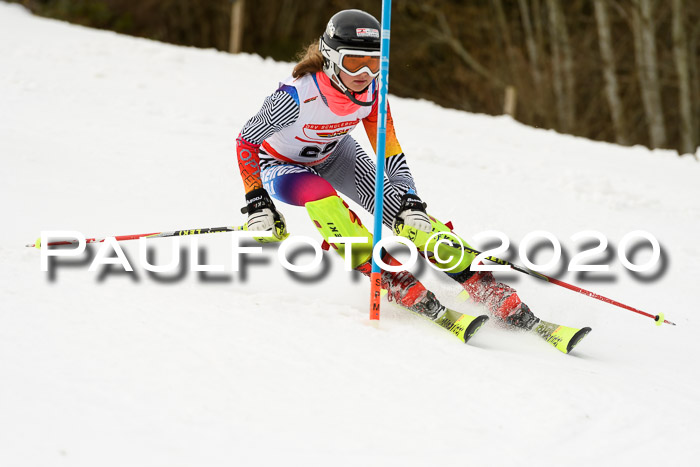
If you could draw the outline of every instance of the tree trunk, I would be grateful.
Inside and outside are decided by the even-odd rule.
[[[568,29],[563,9],[560,0],[557,4],[559,24],[559,36],[562,44],[563,60],[563,72],[566,94],[566,112],[567,124],[571,132],[575,131],[577,123],[576,118],[576,85],[573,54],[569,38]]]
[[[533,23],[537,48],[537,50],[541,53],[538,55],[542,56],[542,51],[544,50],[544,46],[545,40],[544,35],[543,16],[541,4],[541,0],[532,0],[533,19]]]
[[[594,0],[595,14],[598,29],[599,43],[603,66],[603,74],[605,85],[606,96],[610,109],[611,117],[615,134],[615,139],[618,144],[624,145],[628,145],[629,141],[627,137],[623,105],[619,93],[615,62],[612,43],[610,24],[607,11],[607,0]]]
[[[549,16],[551,48],[552,52],[553,86],[554,87],[559,128],[562,132],[572,132],[575,108],[573,100],[573,80],[571,52],[568,42],[568,37],[560,4],[558,0],[547,0]]]
[[[292,33],[294,26],[298,21],[299,1],[288,0],[284,0],[279,12],[278,28],[277,32],[278,36],[284,39],[288,39],[292,37]]]
[[[672,0],[672,26],[673,48],[676,71],[678,76],[678,90],[680,126],[680,141],[679,154],[695,153],[694,139],[694,135],[692,102],[689,77],[688,43],[683,22],[683,0]]]
[[[641,95],[649,132],[650,146],[654,148],[665,147],[667,142],[662,105],[656,53],[655,36],[655,29],[650,0],[634,0],[632,11],[632,19],[637,71],[641,90]]]
[[[552,86],[551,79],[546,75],[548,65],[546,60],[547,54],[545,43],[546,43],[545,31],[546,25],[542,22],[546,21],[546,15],[545,8],[542,4],[543,0],[531,0],[532,21],[535,44],[539,65],[540,75],[542,79],[542,84],[538,96],[540,100],[543,112],[544,125],[549,128],[553,128],[557,125],[558,117],[552,110],[555,106],[555,102],[552,99],[552,95],[548,90]]]
[[[694,104],[694,122],[700,122],[700,67],[695,57],[700,57],[700,24],[697,24],[691,34],[690,46],[691,56],[695,58],[690,61],[690,68],[692,88],[691,89]],[[695,135],[694,139],[696,142],[700,142],[700,123],[695,126]]]
[[[492,0],[498,26],[500,30],[498,34],[503,38],[505,51],[504,55],[507,61],[507,67],[508,77],[504,80],[510,84],[514,84],[516,81],[516,71],[517,61],[510,33],[510,28],[508,24],[502,2],[502,0]]]
[[[230,35],[229,52],[235,54],[240,53],[242,49],[243,34],[244,24],[245,0],[234,0],[231,7]]]
[[[540,63],[537,45],[529,12],[529,8],[527,4],[527,0],[519,0],[519,5],[521,21],[525,36],[525,41],[533,82],[535,87],[536,105],[539,111],[542,106],[542,75],[540,69]]]

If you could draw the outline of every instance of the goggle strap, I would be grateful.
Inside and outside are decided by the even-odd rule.
[[[373,97],[370,101],[366,102],[359,101],[359,100],[354,97],[353,93],[352,93],[348,90],[347,89],[344,93],[352,102],[358,105],[366,107],[371,106],[375,103],[376,99],[376,96],[373,92]]]

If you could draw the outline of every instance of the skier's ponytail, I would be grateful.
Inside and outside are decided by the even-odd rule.
[[[312,74],[323,70],[324,59],[319,50],[319,45],[318,41],[314,41],[301,51],[298,56],[300,61],[294,68],[292,74],[293,78],[299,78],[307,74]]]

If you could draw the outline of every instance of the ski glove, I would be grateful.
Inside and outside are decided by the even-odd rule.
[[[398,233],[403,225],[428,233],[432,231],[432,224],[425,210],[426,204],[416,195],[410,192],[403,195],[401,202],[401,206],[394,222],[394,231]]]
[[[259,188],[251,191],[246,194],[246,205],[240,212],[248,214],[248,221],[246,225],[248,231],[272,231],[275,237],[266,240],[261,237],[259,241],[279,241],[283,240],[287,237],[285,220],[281,213],[276,210],[275,206],[267,192],[264,188]]]

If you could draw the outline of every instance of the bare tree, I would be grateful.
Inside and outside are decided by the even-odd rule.
[[[661,102],[661,93],[658,72],[657,56],[655,36],[655,25],[651,0],[634,0],[632,10],[632,24],[637,72],[641,90],[641,95],[647,123],[651,148],[665,147],[667,143],[663,109]]]
[[[690,76],[688,58],[688,43],[683,22],[684,15],[683,0],[672,0],[672,25],[673,47],[675,65],[678,78],[678,93],[680,117],[680,143],[679,154],[694,153],[695,149],[693,134],[693,115],[690,85],[689,78]]]
[[[574,131],[577,124],[576,117],[576,88],[575,71],[573,53],[569,38],[569,34],[565,16],[561,4],[561,0],[557,2],[558,12],[557,16],[559,20],[558,23],[559,27],[558,34],[562,45],[563,59],[563,70],[565,87],[567,99],[566,118],[569,131]]]
[[[507,87],[503,80],[480,63],[466,48],[459,38],[455,36],[443,11],[438,9],[434,9],[427,5],[422,5],[422,10],[436,18],[439,27],[426,26],[427,31],[437,40],[448,45],[457,56],[468,66],[475,72],[496,85],[504,89]]]
[[[568,33],[562,8],[559,0],[547,0],[549,16],[552,56],[553,78],[553,85],[555,93],[558,119],[561,130],[568,133],[574,129],[575,121],[575,85],[573,57],[568,37]]]
[[[231,4],[230,36],[229,49],[229,53],[240,53],[242,49],[242,43],[245,21],[244,23],[245,0],[233,0]]]
[[[700,122],[700,64],[698,64],[698,60],[694,59],[690,61],[690,68],[692,88],[691,91],[694,103],[694,122]],[[697,23],[691,34],[690,45],[691,57],[700,57],[700,23]],[[700,142],[700,125],[695,125],[695,141]]]
[[[525,36],[525,42],[534,83],[539,88],[542,84],[542,75],[540,69],[540,63],[537,43],[536,42],[532,24],[530,17],[529,8],[527,4],[527,0],[518,0],[521,20]]]
[[[544,35],[543,14],[542,9],[541,0],[532,0],[533,19],[533,23],[535,34],[535,38],[538,50],[541,51],[544,49],[544,41],[545,43]]]
[[[466,1],[444,0],[394,0],[393,35],[400,47],[392,48],[392,93],[430,99],[444,106],[492,114],[502,113],[504,92],[511,86],[517,87],[518,119],[523,123],[621,143],[671,147],[687,153],[700,141],[700,0],[502,0]],[[23,3],[42,14],[83,24],[180,44],[228,49],[232,0],[102,0],[95,2],[56,0],[12,0]],[[347,0],[268,0],[246,3],[241,50],[290,61],[304,44],[317,40],[331,14],[348,7]],[[379,17],[382,9],[376,0],[353,0],[353,6]],[[574,79],[586,85],[576,87]]]
[[[510,29],[505,13],[502,2],[502,0],[492,0],[493,5],[496,15],[499,32],[495,35],[499,35],[503,38],[505,50],[504,54],[507,58],[508,81],[513,84],[514,80],[514,71],[517,63],[517,59],[511,36]]]
[[[531,93],[533,97],[529,105],[538,115],[547,114],[544,101],[544,82],[541,67],[541,52],[540,45],[537,41],[531,18],[530,11],[527,0],[518,0],[521,24],[524,34],[525,48],[527,52],[530,73],[532,77],[532,81],[534,88]]]
[[[615,134],[615,139],[618,144],[628,145],[629,141],[627,137],[624,115],[624,108],[619,93],[615,59],[613,49],[610,24],[607,8],[607,0],[594,0],[595,13],[599,39],[599,46],[602,58],[603,69],[602,69],[605,82],[605,86],[606,98],[609,106]]]

